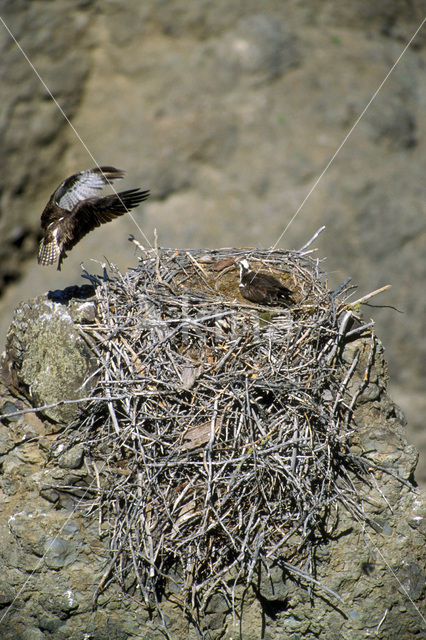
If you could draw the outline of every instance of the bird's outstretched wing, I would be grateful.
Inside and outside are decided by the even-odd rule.
[[[124,171],[111,166],[102,166],[76,173],[65,180],[57,189],[54,194],[54,200],[56,205],[63,209],[70,211],[81,202],[87,199],[97,196],[99,191],[105,187],[112,180],[118,179],[124,177]]]
[[[74,209],[71,214],[64,219],[64,234],[63,247],[65,251],[70,250],[83,237],[89,232],[102,224],[106,223],[136,207],[150,195],[148,190],[143,191],[140,189],[132,189],[101,198],[89,198],[78,204]]]

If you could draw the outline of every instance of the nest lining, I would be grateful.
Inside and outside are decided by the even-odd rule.
[[[112,577],[128,590],[137,587],[147,602],[158,605],[163,593],[172,593],[187,610],[203,611],[210,595],[219,589],[228,597],[238,583],[250,583],[262,563],[280,562],[298,572],[331,508],[341,503],[357,517],[364,515],[351,476],[352,459],[347,455],[351,412],[356,398],[347,396],[346,387],[357,362],[345,365],[335,359],[347,332],[347,287],[330,293],[319,269],[319,261],[309,257],[309,252],[251,251],[250,266],[271,272],[293,290],[294,304],[290,307],[260,307],[243,301],[238,292],[238,271],[232,261],[248,253],[236,250],[202,251],[146,250],[138,268],[123,274],[113,267],[108,277],[96,278],[97,318],[95,325],[81,325],[80,331],[100,359],[94,400],[66,432],[70,443],[83,442],[96,471],[95,494],[103,535],[107,535],[113,560],[98,593]]]

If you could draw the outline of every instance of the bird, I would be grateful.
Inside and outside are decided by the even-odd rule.
[[[57,260],[57,269],[61,270],[62,261],[67,257],[67,251],[71,250],[86,234],[100,225],[108,222],[134,208],[149,197],[149,191],[136,188],[124,191],[103,197],[98,197],[98,192],[113,180],[124,177],[125,172],[112,166],[100,166],[73,174],[61,183],[52,194],[41,216],[41,227],[43,235],[39,248],[38,263],[44,266],[53,265]]]
[[[252,302],[265,305],[278,305],[282,304],[288,306],[292,301],[291,297],[292,291],[285,286],[277,279],[273,276],[267,273],[254,271],[250,269],[249,261],[245,258],[234,261],[239,268],[240,272],[240,278],[239,289],[242,296]]]

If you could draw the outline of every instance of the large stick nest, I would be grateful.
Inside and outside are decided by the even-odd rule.
[[[183,602],[202,609],[212,591],[251,580],[262,562],[283,562],[286,567],[300,568],[302,550],[310,546],[331,508],[341,503],[357,516],[363,515],[351,475],[353,459],[348,453],[350,418],[356,396],[347,397],[346,388],[356,363],[346,364],[336,358],[350,331],[353,336],[363,330],[349,327],[345,286],[331,293],[310,251],[295,252],[248,250],[191,251],[165,250],[145,251],[138,267],[123,274],[112,266],[108,277],[96,278],[97,323],[81,326],[81,332],[98,356],[99,367],[94,399],[67,432],[72,444],[84,441],[88,458],[95,461],[97,494],[102,530],[108,537],[113,559],[105,578],[116,577],[125,588],[140,589],[147,602],[158,602],[162,591],[180,593]],[[233,260],[248,255],[252,269],[270,272],[294,292],[291,307],[259,307],[242,299],[238,290],[239,276]]]

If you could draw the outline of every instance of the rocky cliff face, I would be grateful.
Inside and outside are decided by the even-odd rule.
[[[421,424],[425,353],[421,288],[425,280],[423,183],[425,114],[424,29],[419,33],[283,237],[283,231],[423,18],[421,3],[356,2],[344,7],[338,2],[300,3],[257,3],[137,2],[43,2],[23,1],[5,4],[3,17],[78,132],[79,140],[5,29],[0,25],[3,99],[0,114],[1,155],[0,282],[2,287],[26,271],[21,287],[8,294],[2,310],[5,314],[35,289],[58,288],[78,281],[80,260],[92,257],[103,260],[105,256],[124,267],[132,258],[126,246],[126,232],[135,232],[143,243],[153,242],[152,230],[156,226],[162,246],[271,246],[277,241],[287,247],[300,246],[308,233],[325,223],[328,228],[321,241],[322,253],[329,256],[329,270],[338,272],[337,280],[350,273],[364,291],[392,282],[392,293],[383,301],[405,311],[404,317],[388,309],[374,311],[388,352],[393,383],[410,416]],[[83,143],[98,162],[114,163],[128,170],[130,182],[148,186],[154,194],[141,224],[148,240],[142,238],[130,219],[89,239],[69,258],[66,272],[58,275],[36,268],[34,258],[39,216],[48,195],[67,174],[94,164]]]
[[[116,532],[105,531],[105,523],[95,509],[105,474],[95,458],[88,456],[88,441],[73,442],[73,431],[61,432],[75,415],[76,394],[89,395],[94,376],[106,364],[102,353],[84,339],[82,330],[88,322],[107,352],[124,346],[129,348],[133,392],[145,375],[141,356],[127,342],[119,327],[126,327],[136,341],[142,326],[160,326],[155,304],[133,327],[112,298],[114,283],[104,282],[102,291],[94,300],[90,288],[69,290],[34,299],[18,307],[10,330],[3,365],[3,379],[10,388],[45,406],[61,399],[63,404],[34,415],[23,397],[17,399],[1,386],[0,465],[0,522],[0,627],[3,640],[39,640],[52,637],[59,640],[162,638],[164,630],[161,620],[150,612],[138,593],[126,596],[121,587],[133,589],[125,565],[120,568],[128,578],[120,586],[111,577],[111,562],[117,562],[121,549],[108,551],[105,540]],[[310,597],[303,579],[276,567],[259,573],[250,583],[232,592],[236,599],[232,604],[226,590],[211,597],[204,614],[201,637],[208,639],[241,637],[245,640],[291,638],[331,640],[346,637],[414,640],[422,636],[424,617],[424,556],[426,529],[426,502],[414,489],[413,476],[417,458],[416,450],[407,444],[404,418],[386,392],[387,369],[380,343],[375,341],[374,357],[368,356],[368,375],[365,379],[365,365],[352,367],[357,352],[371,353],[372,337],[368,336],[348,343],[340,357],[348,371],[344,383],[353,399],[350,426],[351,456],[368,456],[375,473],[353,477],[354,484],[363,496],[362,506],[368,522],[363,522],[341,507],[324,519],[329,524],[319,537],[311,540],[316,556],[316,580],[343,599],[337,602],[332,593],[315,589]],[[175,575],[174,588],[161,605],[166,625],[172,638],[200,638],[179,607],[179,578]],[[132,466],[128,455],[111,458],[111,472],[122,478],[120,493]],[[124,278],[134,308],[146,291]],[[100,453],[108,447],[106,431],[101,428],[98,439]],[[201,281],[205,282],[209,267],[204,263]],[[233,618],[230,612],[233,605],[242,619]],[[216,279],[224,282],[220,272],[212,270]],[[196,381],[195,377],[185,388],[188,393]],[[217,292],[209,308],[221,299]],[[150,323],[150,313],[155,313],[155,324]],[[114,313],[121,322],[110,321]],[[97,593],[97,608],[91,607]],[[104,332],[105,317],[110,330]],[[45,363],[42,372],[36,363]],[[82,389],[82,378],[89,380]]]
[[[0,49],[2,61],[0,68],[3,98],[0,110],[0,171],[2,176],[0,194],[0,292],[10,282],[22,274],[25,259],[34,254],[38,229],[38,210],[33,203],[38,201],[40,190],[48,189],[52,179],[63,179],[58,166],[66,147],[65,130],[67,126],[66,117],[72,118],[79,104],[90,66],[85,47],[89,46],[87,35],[89,15],[82,2],[68,2],[45,6],[45,11],[32,2],[20,1],[14,3],[5,3],[2,9],[2,18],[7,26],[0,24]],[[19,43],[21,50],[13,39],[8,28]],[[58,104],[53,101],[49,92],[53,94]]]

